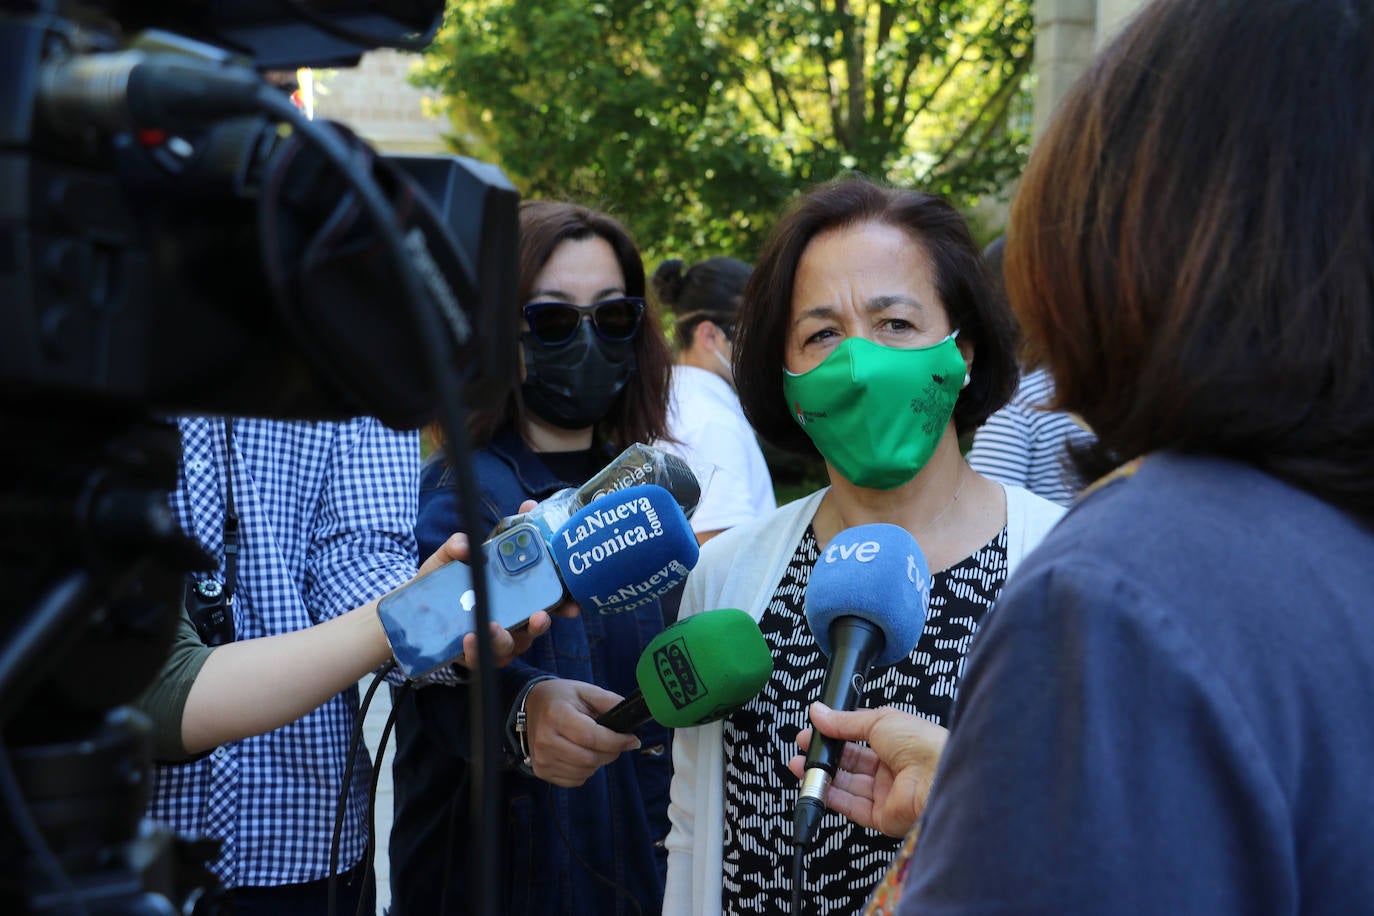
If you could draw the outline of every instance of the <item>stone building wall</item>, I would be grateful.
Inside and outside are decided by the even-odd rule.
[[[1035,11],[1036,26],[1035,70],[1037,81],[1034,103],[1033,130],[1035,137],[1040,135],[1057,105],[1074,81],[1085,69],[1094,52],[1117,31],[1132,14],[1145,4],[1146,0],[1037,0]]]
[[[364,55],[358,67],[321,71],[315,77],[320,86],[314,94],[315,116],[339,121],[347,125],[380,151],[391,153],[446,153],[442,135],[449,129],[446,120],[425,112],[425,100],[434,94],[411,86],[407,77],[416,59],[415,55],[391,50],[377,50]]]

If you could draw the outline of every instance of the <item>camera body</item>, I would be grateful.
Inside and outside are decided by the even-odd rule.
[[[0,1],[0,226],[0,303],[0,403],[60,410],[222,414],[333,420],[368,413],[397,428],[416,428],[434,418],[438,398],[428,364],[415,356],[437,347],[444,366],[474,403],[503,390],[518,318],[508,307],[516,275],[518,193],[496,168],[460,156],[381,157],[340,124],[327,127],[354,149],[357,162],[389,194],[414,262],[426,274],[434,301],[410,306],[395,295],[406,267],[365,254],[377,247],[381,231],[357,205],[356,184],[296,131],[283,133],[273,117],[254,104],[254,90],[266,86],[254,65],[235,51],[166,30],[125,34],[48,16],[16,14]],[[198,25],[200,35],[229,20],[241,48],[266,42],[267,28],[230,13],[238,4],[195,4],[173,21]],[[301,62],[338,52],[336,39],[298,45]],[[417,325],[414,306],[443,315],[439,340]],[[142,4],[113,4],[117,11],[144,23],[150,15]],[[408,16],[428,5],[437,21],[441,3],[396,5]]]
[[[213,578],[187,577],[185,604],[187,614],[199,637],[209,648],[235,641],[235,624],[232,608],[221,582]]]
[[[199,866],[215,852],[139,822],[150,783],[146,719],[119,705],[138,695],[164,661],[183,603],[209,644],[233,638],[232,606],[203,579],[185,576],[214,564],[179,528],[167,505],[181,448],[169,415],[235,415],[323,421],[370,414],[397,428],[415,428],[434,419],[440,389],[486,400],[504,386],[518,318],[509,306],[517,265],[518,194],[494,168],[458,157],[396,158],[378,155],[343,126],[308,122],[265,85],[261,71],[350,65],[371,48],[422,46],[442,20],[443,0],[0,0],[0,580],[6,587],[0,622],[0,731],[24,801],[0,829],[0,912],[146,912],[155,897],[175,912],[207,912],[214,880]],[[330,157],[328,135],[349,154]]]

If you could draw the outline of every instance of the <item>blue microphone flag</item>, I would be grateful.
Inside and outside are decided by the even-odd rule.
[[[884,649],[874,663],[878,667],[888,666],[907,656],[914,648],[923,629],[929,605],[930,575],[926,560],[915,539],[903,528],[890,524],[866,524],[838,532],[822,552],[811,573],[804,600],[805,614],[813,635],[828,658],[831,654],[830,625],[838,617],[851,616],[866,620],[884,631]]]
[[[638,608],[656,599],[683,582],[698,560],[699,551],[695,536],[680,506],[668,491],[656,485],[639,485],[602,496],[575,513],[555,534],[551,548],[569,594],[587,611],[618,613]]]

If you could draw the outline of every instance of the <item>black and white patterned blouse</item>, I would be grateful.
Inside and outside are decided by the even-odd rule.
[[[761,693],[724,721],[724,852],[722,910],[727,914],[787,914],[791,895],[792,817],[800,786],[786,764],[796,752],[795,735],[808,724],[807,709],[820,695],[827,663],[804,620],[803,597],[818,551],[814,530],[808,526],[759,624],[773,655],[775,670]],[[865,706],[894,705],[945,725],[972,640],[1006,580],[1008,535],[1004,528],[995,538],[959,564],[935,574],[927,622],[915,650],[906,659],[875,674],[868,682]],[[803,914],[857,914],[903,841],[860,827],[839,814],[826,813],[804,864]]]

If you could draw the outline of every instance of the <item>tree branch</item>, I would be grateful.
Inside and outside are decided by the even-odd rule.
[[[798,122],[805,123],[805,121],[787,80],[769,66],[768,71],[769,79],[775,93],[785,100],[791,112]]]
[[[829,12],[825,6],[825,0],[813,0],[818,26],[818,40],[815,45],[824,73],[827,98],[826,102],[830,115],[832,133],[840,147],[847,150],[851,148],[850,140],[841,110],[841,95],[832,70],[834,59],[827,53],[825,41],[829,34],[823,31],[830,19]]]
[[[901,117],[895,117],[891,125],[895,130],[889,136],[889,143],[898,144],[917,119],[933,102],[935,98],[953,76],[956,71],[967,59],[967,54],[972,42],[965,43],[960,55],[945,71],[917,106]],[[904,107],[906,103],[906,91],[907,82],[914,71],[915,61],[909,59],[907,72],[904,76],[901,96],[899,98],[899,106]],[[1001,8],[1002,18],[997,22],[996,29],[1001,30],[1007,20],[1005,3]],[[992,30],[992,19],[985,23],[980,34],[985,34]]]
[[[903,124],[907,103],[907,95],[911,80],[925,54],[916,52],[916,43],[928,44],[927,36],[934,28],[941,5],[940,0],[934,0],[927,8],[928,14],[921,27],[911,33],[907,43],[905,57],[906,61],[895,98],[895,106],[891,117],[886,123],[890,144],[898,142],[905,131],[904,126],[899,133],[895,128]],[[946,74],[942,79],[948,79],[950,74]]]
[[[844,61],[847,84],[847,125],[852,144],[857,144],[866,132],[865,78],[864,74],[866,38],[863,23],[854,14],[847,0],[835,0],[835,11],[840,22],[844,39]]]
[[[872,121],[875,125],[885,129],[887,125],[887,110],[888,101],[886,85],[886,77],[889,72],[888,67],[879,63],[883,48],[888,45],[897,16],[896,7],[890,2],[884,0],[879,5],[878,26],[876,36],[877,42],[874,67],[870,79],[872,90]]]
[[[739,85],[754,104],[761,117],[781,133],[784,129],[783,116],[781,104],[776,104],[776,116],[770,114],[768,108],[760,97],[748,84],[742,73],[738,81]],[[777,103],[776,90],[774,96]]]
[[[969,120],[960,134],[945,150],[941,157],[924,172],[925,180],[938,173],[975,130],[982,126],[988,125],[989,129],[985,130],[983,136],[968,154],[961,157],[966,161],[983,146],[991,132],[990,125],[995,124],[997,119],[1005,115],[1006,110],[1021,78],[1030,65],[1032,55],[1028,52],[1017,59],[1015,68],[995,93],[989,96],[974,117]],[[996,114],[988,116],[995,104]]]

